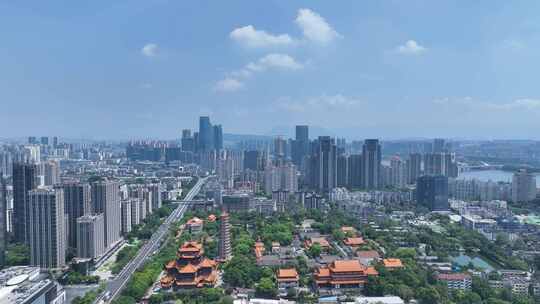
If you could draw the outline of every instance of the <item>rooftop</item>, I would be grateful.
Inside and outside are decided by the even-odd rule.
[[[40,273],[39,267],[20,266],[16,266],[0,270],[0,304],[15,304],[22,303],[39,293],[50,286],[54,283],[46,273]]]
[[[383,260],[383,263],[386,268],[399,268],[403,267],[402,261],[400,259],[394,258],[388,258]]]

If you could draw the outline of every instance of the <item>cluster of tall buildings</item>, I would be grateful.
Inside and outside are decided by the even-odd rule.
[[[15,241],[28,246],[30,250],[30,265],[43,268],[52,269],[65,267],[67,248],[74,249],[78,258],[98,259],[120,241],[122,234],[126,234],[155,210],[161,207],[161,184],[132,185],[128,187],[115,180],[101,178],[87,182],[72,180],[61,182],[58,165],[54,162],[37,163],[14,163],[12,170],[13,208],[12,212],[6,212],[7,196],[6,184],[3,178],[0,179],[0,210],[0,223],[3,227],[0,234],[0,260],[2,264],[5,245],[5,235],[7,230],[11,230]],[[6,224],[11,225],[12,229],[7,229]],[[44,178],[39,175],[45,170]]]

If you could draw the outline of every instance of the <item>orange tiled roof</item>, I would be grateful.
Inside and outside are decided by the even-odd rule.
[[[196,273],[198,269],[196,268],[198,267],[196,267],[191,264],[188,264],[182,268],[179,272],[182,273]]]
[[[308,245],[309,248],[312,244],[318,243],[321,247],[325,248],[330,247],[330,246],[326,238],[322,237],[313,237],[309,240]]]
[[[357,260],[336,260],[330,265],[330,269],[334,272],[362,272],[366,270],[366,267],[363,265]]]
[[[207,218],[208,221],[211,222],[215,222],[217,218],[214,214],[210,214]]]
[[[207,268],[216,266],[216,262],[208,258],[204,258],[200,264],[199,263],[199,267]]]
[[[316,274],[320,277],[329,277],[330,275],[330,270],[328,268],[324,267],[321,267],[316,270],[317,272]]]
[[[383,259],[383,263],[386,268],[399,268],[403,267],[402,261],[400,259],[394,258]]]
[[[289,268],[287,269],[279,269],[277,275],[278,279],[283,278],[294,278],[298,279],[298,274],[295,268]]]
[[[260,242],[256,242],[254,247],[254,251],[256,256],[256,258],[261,258],[265,251],[264,243]]]
[[[345,244],[349,246],[359,246],[365,244],[365,241],[360,237],[353,237],[351,238],[346,238],[344,241]]]
[[[374,268],[376,267],[367,267],[366,273],[367,275],[371,275],[375,276],[379,274],[378,271]]]

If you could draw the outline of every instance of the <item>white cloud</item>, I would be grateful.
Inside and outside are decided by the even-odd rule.
[[[297,70],[301,69],[305,66],[298,62],[292,57],[286,54],[272,53],[261,58],[254,62],[250,62],[241,69],[228,73],[226,78],[218,82],[214,88],[216,91],[236,91],[244,87],[244,83],[238,79],[245,80],[252,77],[256,73],[261,73],[271,69],[280,70]]]
[[[153,43],[149,43],[144,46],[143,47],[141,50],[142,55],[149,57],[154,57],[157,55],[158,49],[158,45]]]
[[[303,64],[299,63],[292,57],[286,54],[273,53],[265,56],[261,58],[256,62],[249,63],[245,68],[249,71],[258,72],[273,68],[285,70],[297,70],[303,68]]]
[[[303,30],[303,34],[306,38],[317,43],[326,44],[342,36],[337,32],[328,24],[324,18],[315,12],[309,9],[299,9],[297,17],[295,21],[298,26]]]
[[[243,88],[244,84],[240,81],[234,78],[227,77],[217,82],[214,88],[216,91],[227,92],[232,92],[237,91]]]
[[[251,25],[246,26],[234,29],[229,35],[230,38],[235,41],[244,46],[252,48],[268,47],[277,46],[283,46],[292,44],[294,42],[292,38],[287,34],[273,35],[266,32],[262,30],[257,30]]]
[[[401,53],[402,54],[413,55],[417,55],[423,53],[428,50],[423,46],[419,45],[416,41],[412,40],[408,40],[404,45],[401,45],[397,47],[397,52]]]

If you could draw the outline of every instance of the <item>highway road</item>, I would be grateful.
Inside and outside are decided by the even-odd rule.
[[[181,219],[185,212],[188,208],[188,204],[179,203],[179,205],[169,216],[152,236],[140,249],[136,257],[129,262],[115,277],[107,282],[104,292],[97,297],[94,303],[108,303],[115,299],[121,292],[133,274],[139,267],[143,265],[146,260],[152,253],[160,248],[164,239],[165,239],[170,228],[171,224]],[[188,193],[184,199],[184,201],[190,201],[198,194],[202,186],[206,181],[207,178],[199,178],[198,182],[195,185]]]

